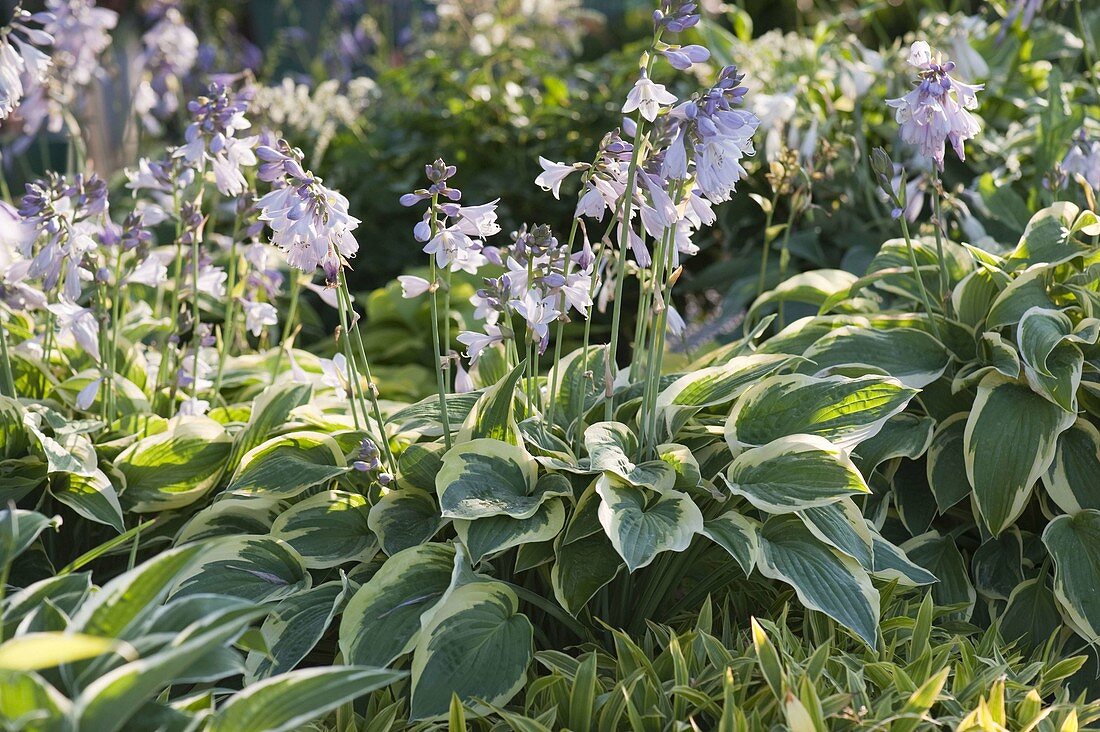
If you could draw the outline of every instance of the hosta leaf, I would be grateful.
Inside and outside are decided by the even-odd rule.
[[[34,542],[42,531],[51,526],[57,528],[61,522],[60,517],[50,518],[36,512],[20,509],[2,509],[0,513],[0,567],[7,567]]]
[[[462,425],[457,437],[457,442],[468,442],[475,439],[491,439],[515,445],[523,444],[515,416],[515,388],[527,362],[521,362],[499,382],[484,391]]]
[[[87,596],[91,588],[91,579],[87,572],[54,576],[41,580],[11,594],[6,598],[2,616],[4,637],[12,637],[16,626],[30,613],[47,604],[70,616]]]
[[[259,628],[267,647],[267,652],[251,651],[246,660],[249,682],[265,678],[292,669],[304,659],[322,637],[347,599],[348,588],[344,580],[326,583],[281,601]]]
[[[585,431],[584,440],[590,459],[592,469],[610,473],[635,486],[649,488],[660,491],[671,489],[675,482],[676,474],[672,466],[662,460],[634,463],[631,458],[637,455],[639,448],[637,438],[626,425],[616,422],[599,422],[588,427]]]
[[[736,457],[727,472],[728,486],[732,492],[745,497],[756,507],[769,513],[786,513],[833,502],[845,496],[868,493],[869,489],[862,476],[844,452],[822,437],[798,434],[774,440],[765,446],[747,449]]]
[[[570,424],[598,403],[601,398],[606,394],[608,377],[610,372],[608,357],[608,345],[590,346],[585,354],[585,349],[578,349],[565,356],[549,370],[548,383],[557,383],[555,419],[556,423],[560,414],[560,424]]]
[[[1036,213],[1029,222],[1016,248],[1005,261],[1005,270],[1025,269],[1033,265],[1040,264],[1048,268],[1088,253],[1091,249],[1086,245],[1076,241],[1070,234],[1070,228],[1080,210],[1075,204],[1068,202],[1058,202]]]
[[[111,639],[77,633],[42,632],[21,635],[0,643],[0,671],[29,671],[49,668],[95,657],[117,651],[127,651],[123,644]],[[134,649],[127,649],[132,653]]]
[[[314,486],[325,483],[347,472],[346,461],[343,453],[333,438],[317,432],[295,432],[270,439],[244,454],[227,490],[242,496],[256,495],[291,498]]]
[[[847,326],[832,331],[813,344],[803,355],[809,361],[800,367],[802,373],[817,373],[836,367],[860,364],[880,370],[895,378],[907,387],[919,389],[936,380],[944,373],[950,361],[950,356],[944,345],[924,331],[910,328],[895,328],[887,330]]]
[[[984,322],[993,302],[1000,291],[1011,282],[1011,277],[1000,270],[990,267],[980,267],[968,275],[954,287],[951,295],[953,310],[959,321],[976,329]]]
[[[964,558],[953,540],[950,536],[941,536],[934,530],[905,542],[901,547],[910,560],[926,570],[939,580],[932,588],[932,594],[935,604],[942,606],[964,604],[968,607],[961,614],[967,620],[973,611],[976,596]]]
[[[1012,591],[1024,578],[1023,540],[1019,530],[1013,526],[999,536],[986,539],[973,553],[971,560],[971,576],[976,589],[983,597],[1001,600],[1007,600]]]
[[[565,503],[559,498],[552,498],[541,505],[531,517],[518,519],[505,515],[489,516],[472,521],[455,519],[454,524],[456,533],[469,550],[472,562],[476,564],[488,555],[522,544],[553,540],[564,527],[566,515]]]
[[[1086,509],[1075,514],[1057,516],[1048,524],[1041,539],[1055,561],[1054,595],[1068,623],[1090,643],[1100,642],[1100,595],[1095,590],[1100,584],[1100,510]]]
[[[238,536],[212,540],[196,565],[184,574],[174,591],[178,596],[200,593],[216,593],[244,599],[257,603],[278,601],[311,587],[311,577],[306,569],[301,556],[286,542],[270,537]]]
[[[571,494],[568,482],[558,476],[544,476],[536,482],[537,463],[522,447],[490,439],[478,439],[458,444],[444,456],[443,467],[437,476],[436,486],[443,517],[471,520],[484,517],[503,514],[516,518],[527,518],[533,515],[542,503],[551,497]]]
[[[793,587],[803,606],[823,612],[851,630],[873,648],[877,645],[879,595],[866,571],[852,558],[837,552],[820,541],[794,516],[771,517],[761,529],[759,569],[765,576],[785,582]]]
[[[964,446],[964,436],[969,413],[957,413],[940,423],[929,446],[926,464],[926,479],[935,499],[938,509],[942,513],[970,495],[971,489],[966,473],[966,462]]]
[[[903,410],[916,391],[891,378],[872,376],[853,378],[838,376],[819,378],[798,374],[767,377],[745,391],[735,404],[725,425],[725,438],[735,452],[746,446],[764,445],[776,439],[797,434],[819,435],[846,451],[877,433],[890,417]]]
[[[438,603],[450,585],[455,555],[454,548],[441,544],[426,544],[409,548],[390,557],[372,578],[353,595],[343,613],[339,631],[339,645],[346,663],[385,666],[414,647],[421,626],[420,616]]]
[[[675,381],[658,395],[657,408],[664,415],[669,433],[675,435],[692,415],[701,409],[726,403],[734,399],[748,387],[759,379],[771,374],[792,361],[792,357],[782,354],[754,354],[735,357],[720,365],[691,371]]]
[[[434,491],[435,478],[442,466],[442,458],[445,451],[444,445],[437,443],[414,443],[405,449],[398,460],[400,479],[402,483],[427,491]]]
[[[267,440],[288,422],[291,412],[309,401],[312,390],[311,384],[291,381],[280,381],[268,387],[254,400],[248,422],[234,439],[229,464],[234,469],[242,456]]]
[[[1043,482],[1050,497],[1063,512],[1073,514],[1085,509],[1100,509],[1100,431],[1090,422],[1084,419],[1078,419],[1071,427],[1059,435],[1053,462],[1043,476]]]
[[[70,474],[63,480],[57,481],[51,491],[57,500],[73,509],[76,513],[92,521],[110,526],[120,533],[124,531],[122,510],[116,490],[106,475],[100,469],[89,476]]]
[[[417,487],[400,487],[385,494],[369,510],[368,525],[377,537],[385,553],[391,556],[403,550],[429,541],[444,523],[433,495]]]
[[[64,717],[68,715],[70,707],[70,701],[34,672],[0,671],[0,718],[11,724],[13,729],[44,730],[59,730],[65,727]]]
[[[830,296],[848,292],[850,287],[858,280],[857,276],[847,271],[834,269],[820,269],[800,273],[786,279],[775,288],[760,295],[753,303],[746,317],[749,322],[754,321],[756,315],[766,304],[781,302],[797,302],[817,306],[823,305]]]
[[[798,511],[796,513],[813,535],[830,546],[855,559],[865,570],[874,571],[873,551],[873,536],[857,506],[850,498],[843,498],[835,502]]]
[[[937,583],[938,579],[930,572],[909,560],[904,551],[877,534],[873,535],[874,568],[872,575],[878,579],[886,581],[895,581],[904,586],[921,586]]]
[[[576,506],[565,531],[557,541],[554,549],[555,563],[551,570],[551,579],[555,597],[561,606],[575,617],[597,591],[612,581],[624,565],[619,555],[604,532],[599,520],[599,509],[602,504],[593,484],[583,493]]]
[[[924,454],[931,444],[936,421],[930,417],[903,412],[892,417],[885,423],[879,433],[861,443],[851,456],[862,473],[868,474],[885,461],[895,458],[904,457],[914,460]]]
[[[478,709],[480,699],[491,705],[504,705],[522,687],[533,652],[533,627],[526,617],[518,612],[518,600],[511,589],[499,582],[478,582],[460,587],[452,592],[426,625],[413,652],[411,718],[422,719],[440,716],[448,713],[452,694]]]
[[[399,426],[404,430],[417,431],[426,434],[442,434],[440,405],[438,396],[433,395],[422,400],[391,415],[389,419],[390,423]],[[456,431],[461,427],[481,395],[482,391],[473,391],[446,395],[445,402],[451,430]]]
[[[1001,637],[1007,642],[1017,642],[1023,651],[1028,652],[1041,647],[1057,634],[1061,625],[1061,620],[1054,594],[1048,586],[1045,577],[1038,577],[1023,581],[1012,590],[1005,609],[999,619],[999,629]]]
[[[651,563],[659,553],[666,551],[683,551],[689,546],[693,536],[703,530],[703,518],[698,508],[686,494],[669,489],[656,496],[648,496],[643,490],[621,482],[605,474],[597,480],[596,490],[601,499],[598,515],[601,524],[615,549],[627,564],[628,570],[632,572]]]
[[[24,424],[24,409],[18,401],[10,397],[0,395],[0,458],[6,459],[23,457],[27,453],[28,443],[28,437],[26,428]]]
[[[700,533],[715,542],[729,553],[743,570],[746,576],[750,575],[756,564],[759,553],[759,535],[761,523],[734,511],[729,511],[712,519],[704,521],[703,528]]]
[[[282,674],[251,685],[227,699],[211,719],[209,727],[210,732],[284,732],[301,729],[311,720],[323,717],[330,711],[358,697],[384,687],[405,676],[406,672],[366,667],[349,666],[303,669]]]
[[[27,432],[37,446],[36,455],[39,451],[47,463],[47,471],[51,474],[59,474],[63,473],[85,475],[89,475],[97,470],[97,461],[94,447],[86,435],[77,433],[57,434],[57,430],[52,437],[39,428],[39,413],[24,413],[24,424]]]
[[[343,563],[367,561],[377,553],[378,543],[368,524],[369,504],[364,496],[343,491],[326,491],[309,497],[291,506],[276,519],[271,528],[271,535],[286,542],[300,554],[307,568],[313,569],[333,567]]]
[[[982,380],[964,432],[965,467],[968,479],[973,489],[978,509],[987,528],[996,535],[1013,523],[1025,507],[1036,482],[1053,462],[1057,436],[1074,423],[1074,415],[1044,399],[1025,386],[997,375],[991,375]]]
[[[177,535],[174,542],[177,546],[202,539],[241,534],[263,535],[268,533],[275,519],[283,509],[283,504],[271,497],[259,497],[241,498],[227,497],[215,502],[195,514],[183,527]]]
[[[1032,308],[1055,308],[1047,292],[1047,281],[1049,274],[1045,269],[1036,268],[1021,273],[1001,291],[992,304],[986,317],[986,328],[991,330],[1018,323],[1026,311]]]
[[[141,440],[125,450],[115,459],[115,466],[126,478],[126,488],[121,497],[129,510],[136,512],[155,512],[185,507],[197,501],[213,488],[224,470],[230,452],[231,442],[222,425],[206,417],[180,417],[168,431]]]

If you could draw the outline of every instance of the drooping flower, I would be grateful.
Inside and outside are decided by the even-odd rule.
[[[459,270],[474,274],[489,261],[484,254],[484,239],[500,231],[496,211],[498,200],[475,206],[464,206],[457,203],[461,198],[462,192],[447,183],[457,172],[456,167],[438,159],[424,169],[430,185],[401,196],[400,203],[405,206],[412,206],[423,201],[431,202],[422,219],[413,229],[414,237],[418,242],[426,242],[423,251],[434,258],[436,266],[455,272]]]
[[[245,326],[254,336],[259,337],[266,326],[273,326],[278,324],[277,310],[269,303],[244,300],[242,303],[246,320]]]
[[[402,275],[397,278],[402,289],[402,296],[407,299],[411,299],[424,294],[430,289],[431,285],[427,280],[420,277],[409,275]]]
[[[186,143],[174,151],[173,156],[183,158],[200,170],[204,170],[206,162],[210,162],[214,171],[216,186],[223,195],[236,196],[243,192],[247,185],[241,168],[255,166],[258,161],[253,150],[259,137],[236,137],[239,132],[252,126],[245,116],[248,104],[241,96],[232,94],[228,87],[217,83],[212,83],[207,96],[201,96],[188,103],[187,107],[192,119],[185,132]]]
[[[976,93],[985,87],[981,84],[971,85],[954,79],[950,74],[956,68],[953,62],[944,60],[923,41],[916,41],[911,48],[908,63],[918,69],[918,78],[914,89],[903,97],[886,100],[889,106],[896,109],[896,121],[900,124],[902,140],[916,146],[922,155],[934,161],[941,171],[944,165],[945,145],[948,141],[961,161],[965,159],[963,142],[976,136],[980,130],[977,119],[968,111],[977,107]]]
[[[651,122],[655,120],[661,107],[674,104],[678,99],[673,94],[667,91],[664,85],[658,84],[649,79],[644,70],[628,95],[627,100],[621,110],[624,114],[638,110],[642,117]]]
[[[46,31],[29,27],[31,23],[42,24],[52,21],[52,16],[47,13],[32,14],[18,6],[10,25],[0,31],[0,120],[6,119],[20,103],[29,85],[36,86],[45,80],[51,62],[49,56],[39,48],[52,44],[53,38]]]
[[[98,362],[100,358],[99,341],[99,323],[92,311],[66,299],[60,301],[47,306],[56,319],[56,326],[61,336],[71,335],[81,349],[89,354]]]
[[[199,44],[198,37],[187,24],[177,7],[168,7],[160,18],[142,37],[143,48],[142,57],[143,77],[135,91],[134,108],[147,128],[158,133],[161,128],[160,122],[173,116],[178,110],[184,80],[197,63]]]
[[[539,163],[543,170],[535,179],[535,183],[544,190],[551,192],[556,199],[560,198],[560,186],[567,177],[579,169],[574,165],[554,162],[539,155]]]
[[[1065,173],[1081,176],[1094,191],[1100,193],[1100,140],[1094,139],[1090,141],[1082,129],[1061,164],[1061,168]]]
[[[473,365],[486,349],[496,343],[504,342],[504,337],[500,328],[494,324],[486,323],[483,334],[472,330],[458,333],[457,340],[467,347],[466,354]]]

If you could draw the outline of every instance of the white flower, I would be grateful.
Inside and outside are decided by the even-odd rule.
[[[627,100],[621,111],[626,114],[637,109],[643,118],[651,122],[655,120],[662,106],[667,106],[677,102],[677,97],[666,90],[663,85],[655,83],[643,74],[638,80],[627,96]]]
[[[495,235],[501,231],[501,227],[497,222],[497,215],[496,210],[499,199],[487,203],[475,206],[459,206],[456,216],[458,220],[457,228],[468,236],[482,238]]]
[[[557,163],[540,156],[539,163],[544,171],[535,178],[535,183],[540,186],[543,190],[550,191],[555,198],[560,198],[560,186],[565,179],[577,170],[574,166],[561,163]]]
[[[561,313],[557,310],[558,300],[556,296],[542,297],[538,290],[532,289],[525,293],[523,299],[508,301],[514,310],[525,320],[530,331],[540,343],[547,341],[549,334],[549,324],[555,321]]]
[[[79,347],[91,355],[98,363],[100,359],[99,340],[99,324],[92,310],[80,306],[62,297],[61,301],[47,306],[50,311],[56,316],[56,323],[62,337],[66,335],[71,335]]]
[[[431,285],[427,280],[416,276],[406,275],[402,275],[397,277],[402,289],[402,296],[407,299],[412,299],[424,294],[430,289]]]
[[[1061,166],[1064,171],[1072,175],[1080,175],[1093,190],[1100,192],[1100,140],[1094,140],[1090,142],[1082,138],[1074,144],[1063,160]]]
[[[81,410],[88,410],[93,404],[98,394],[103,379],[102,377],[92,381],[86,386],[79,391],[75,399],[75,406]]]
[[[206,414],[209,409],[210,405],[209,401],[195,398],[188,398],[181,403],[176,414],[186,416],[201,416]]]
[[[275,326],[278,322],[277,311],[270,303],[242,300],[245,315],[246,327],[254,336],[259,337],[265,326]]]
[[[484,334],[473,331],[464,331],[458,334],[457,340],[467,347],[466,354],[472,364],[476,362],[485,349],[496,343],[503,342],[503,336],[499,328],[492,324],[486,324]]]
[[[343,354],[338,353],[331,359],[319,359],[322,370],[322,376],[321,383],[334,389],[337,400],[343,400],[347,398],[347,388],[349,384],[347,362]]]

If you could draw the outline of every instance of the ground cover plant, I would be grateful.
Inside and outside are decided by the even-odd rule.
[[[657,3],[643,40],[600,62],[615,72],[582,88],[607,95],[614,117],[574,163],[524,148],[533,171],[483,197],[464,194],[468,160],[481,192],[493,162],[466,148],[459,166],[438,152],[410,167],[403,150],[387,161],[406,177],[390,203],[356,209],[384,147],[357,121],[388,105],[406,64],[441,96],[474,94],[451,111],[474,130],[491,104],[509,121],[568,105],[569,75],[585,15],[573,3],[541,5],[521,22],[493,3],[441,3],[432,18],[334,13],[391,24],[316,54],[320,85],[283,78],[235,33],[206,49],[201,17],[229,29],[235,16],[160,4],[149,11],[120,147],[138,156],[112,170],[95,144],[96,81],[108,77],[119,14],[86,0],[49,0],[39,13],[17,6],[0,39],[0,102],[7,172],[29,178],[19,193],[5,183],[0,213],[0,723],[13,730],[511,729],[1086,729],[1099,718],[1100,392],[1100,152],[1094,32],[1100,13],[1084,5],[991,9],[983,18],[927,12],[910,35],[869,49],[852,28],[822,22],[812,34],[753,34],[748,12],[675,0]],[[419,258],[382,290],[361,289],[355,274],[399,247]],[[406,211],[401,242],[363,236],[364,220],[395,205]],[[506,209],[520,185],[550,201]],[[536,139],[562,123],[533,119],[520,124]],[[65,164],[35,174],[61,139]],[[503,226],[516,211],[547,216]]]

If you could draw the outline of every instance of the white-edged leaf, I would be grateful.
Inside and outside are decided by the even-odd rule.
[[[632,572],[651,563],[659,553],[666,551],[684,551],[690,544],[693,536],[703,531],[703,518],[699,509],[687,494],[670,489],[655,495],[620,481],[605,473],[597,480],[596,490],[601,499],[598,511],[599,520],[612,544]]]

